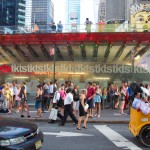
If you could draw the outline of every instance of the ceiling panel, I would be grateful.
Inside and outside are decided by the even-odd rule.
[[[124,49],[122,54],[121,55],[118,59],[119,62],[123,61],[124,57],[133,49],[135,45],[127,45]]]
[[[111,49],[110,47],[110,51],[107,61],[108,63],[112,63],[114,57],[121,46],[121,44],[119,45],[114,46],[116,45],[112,45]]]
[[[0,51],[6,58],[10,63],[15,63],[17,61],[7,53],[6,53],[4,49],[0,46]]]

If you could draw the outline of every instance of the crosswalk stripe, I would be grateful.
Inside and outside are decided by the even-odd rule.
[[[28,111],[34,113],[34,112],[38,112],[36,111]],[[45,111],[45,113],[49,112],[51,111]]]
[[[125,138],[121,135],[110,128],[106,125],[94,125],[95,128],[99,131],[111,141],[116,145],[116,146],[121,148],[121,147],[125,149],[127,148],[131,150],[142,150],[142,149],[138,147],[127,139]]]

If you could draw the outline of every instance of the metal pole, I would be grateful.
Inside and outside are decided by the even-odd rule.
[[[56,58],[55,51],[55,46],[54,49],[54,53],[53,66],[53,81],[55,84],[55,56]]]
[[[134,47],[131,51],[131,55],[132,65],[132,80],[134,83]]]

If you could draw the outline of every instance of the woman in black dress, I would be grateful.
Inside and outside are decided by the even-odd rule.
[[[80,125],[81,125],[82,117],[85,116],[87,117],[84,119],[84,122],[82,128],[83,128],[87,129],[86,124],[88,120],[88,115],[87,111],[88,111],[86,107],[84,106],[86,106],[85,102],[86,96],[87,91],[86,90],[82,90],[82,93],[80,97],[79,112],[79,116],[78,121],[77,130],[81,130]]]

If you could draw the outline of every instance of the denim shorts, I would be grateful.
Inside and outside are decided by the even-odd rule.
[[[39,101],[35,101],[35,109],[37,109],[41,108],[41,102]]]
[[[92,99],[88,100],[87,101],[88,106],[89,104],[89,109],[93,109],[94,107],[94,100]]]

